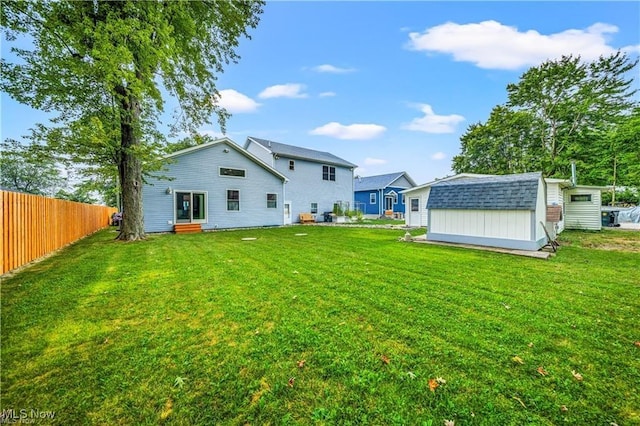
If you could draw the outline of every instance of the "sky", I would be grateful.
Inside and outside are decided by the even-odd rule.
[[[633,57],[640,55],[640,2],[500,2],[433,2],[429,1],[385,2],[350,1],[304,2],[271,1],[266,4],[258,27],[250,31],[251,39],[242,39],[237,50],[241,58],[237,64],[229,64],[218,77],[219,103],[233,114],[227,123],[227,136],[241,145],[251,136],[332,153],[359,166],[354,173],[363,177],[405,170],[419,185],[452,174],[451,161],[460,151],[460,138],[471,124],[485,122],[494,107],[506,102],[506,85],[517,82],[528,68],[571,54],[590,60],[623,49]],[[46,122],[48,115],[19,104],[1,93],[1,138],[21,139],[35,123]],[[213,116],[213,124],[200,129],[201,133],[217,137],[222,135]],[[169,122],[175,102],[168,99],[161,129]],[[640,86],[637,67],[634,71],[635,86]],[[7,46],[3,43],[2,56],[8,56]]]

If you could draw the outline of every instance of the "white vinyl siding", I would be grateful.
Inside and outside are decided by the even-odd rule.
[[[565,228],[570,229],[601,230],[601,195],[599,189],[586,189],[577,188],[569,190],[565,190],[564,202],[565,212]],[[591,195],[591,201],[571,201],[572,195],[584,196]]]
[[[431,211],[430,233],[461,235],[477,237],[522,240],[531,240],[531,211],[499,210],[460,210],[436,209]]]

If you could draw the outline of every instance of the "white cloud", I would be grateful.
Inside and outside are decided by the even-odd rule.
[[[261,104],[258,103],[244,94],[232,89],[219,90],[220,96],[217,102],[214,96],[214,101],[220,106],[224,108],[231,113],[242,113],[255,112]]]
[[[455,132],[455,126],[459,123],[465,120],[463,116],[455,114],[447,115],[438,115],[434,113],[432,107],[427,104],[421,104],[417,106],[424,113],[423,117],[413,119],[410,123],[403,126],[404,129],[429,133],[438,134],[451,133]]]
[[[525,67],[536,66],[549,59],[557,59],[564,55],[579,55],[586,61],[596,60],[599,56],[612,54],[617,50],[608,44],[609,35],[618,32],[618,26],[597,22],[586,29],[571,29],[551,34],[542,34],[534,30],[522,31],[515,27],[505,25],[499,22],[491,20],[478,23],[460,24],[450,22],[429,28],[422,32],[409,32],[408,48],[413,50],[449,54],[457,61],[470,62],[481,68],[514,70]]]
[[[375,165],[382,165],[387,164],[388,161],[383,159],[380,159],[368,157],[364,160],[365,165],[370,165],[368,166]]]
[[[268,87],[261,92],[258,97],[263,99],[283,97],[290,98],[305,98],[309,96],[305,93],[302,93],[306,87],[302,84],[294,83],[288,83],[286,84],[281,84]]]
[[[437,152],[431,155],[431,159],[436,160],[442,160],[446,158],[447,157],[445,153],[443,152]]]
[[[332,97],[336,96],[336,93],[331,91],[326,91],[328,92],[322,92],[317,96],[322,97]]]
[[[322,65],[316,66],[312,68],[312,70],[317,72],[324,73],[328,73],[341,74],[354,72],[357,70],[354,68],[343,68],[328,64],[324,64]]]
[[[333,137],[338,139],[351,140],[363,140],[376,138],[386,131],[386,127],[375,124],[359,124],[343,125],[337,122],[331,122],[316,128],[310,131],[309,134],[316,135],[321,135]]]

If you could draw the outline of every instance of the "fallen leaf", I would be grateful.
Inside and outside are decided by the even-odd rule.
[[[169,398],[166,402],[162,411],[159,417],[163,420],[167,419],[171,414],[172,412],[173,402],[171,398]]]
[[[302,368],[305,366],[305,362],[307,362],[305,360],[301,360],[297,362],[297,367],[301,369]]]
[[[416,376],[413,372],[409,371],[408,373],[407,371],[407,375],[408,375],[411,380],[412,378],[412,380],[416,378]]]
[[[440,377],[438,377],[437,379],[436,377],[436,381],[439,385],[443,385],[446,384],[446,380],[444,378]]]
[[[530,342],[527,346],[530,348],[532,348],[534,346],[533,342]]]
[[[637,347],[640,347],[640,341],[637,341],[633,344]]]
[[[543,376],[547,376],[548,374],[548,372],[542,367],[544,366],[539,366],[536,371]]]
[[[103,344],[105,344],[109,343],[109,339],[107,336],[103,342]]]
[[[518,356],[514,356],[512,359],[513,362],[516,363],[520,364],[524,364],[524,362],[522,358]]]
[[[295,378],[294,377],[290,377],[292,378],[289,378],[288,382],[288,386],[292,388],[294,387]]]
[[[431,378],[433,379],[429,379],[428,383],[430,391],[433,392],[435,392],[435,390],[439,385],[437,381],[438,380]]]
[[[383,355],[382,354],[380,358],[382,362],[386,365],[388,365],[390,362],[390,360],[387,356]]]
[[[579,373],[574,370],[573,369],[571,373],[576,380],[581,381],[583,380],[583,376]]]
[[[560,409],[563,412],[567,412],[568,410],[567,406],[566,405],[562,405]]]
[[[174,382],[174,387],[179,387],[181,388],[184,384],[186,380],[186,378],[184,378],[177,376]]]
[[[447,426],[455,426],[455,421],[453,420],[444,420],[444,425]]]

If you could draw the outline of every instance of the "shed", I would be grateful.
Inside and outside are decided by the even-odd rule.
[[[479,245],[533,251],[538,250],[547,243],[544,225],[546,218],[546,187],[540,172],[530,173],[457,179],[432,184],[427,204],[428,213],[427,240]]]
[[[546,178],[545,181],[547,185],[547,204],[550,206],[559,206],[562,210],[562,216],[556,225],[556,232],[559,233],[566,229],[601,230],[601,192],[608,187],[598,186],[573,185],[571,180],[566,179]]]

